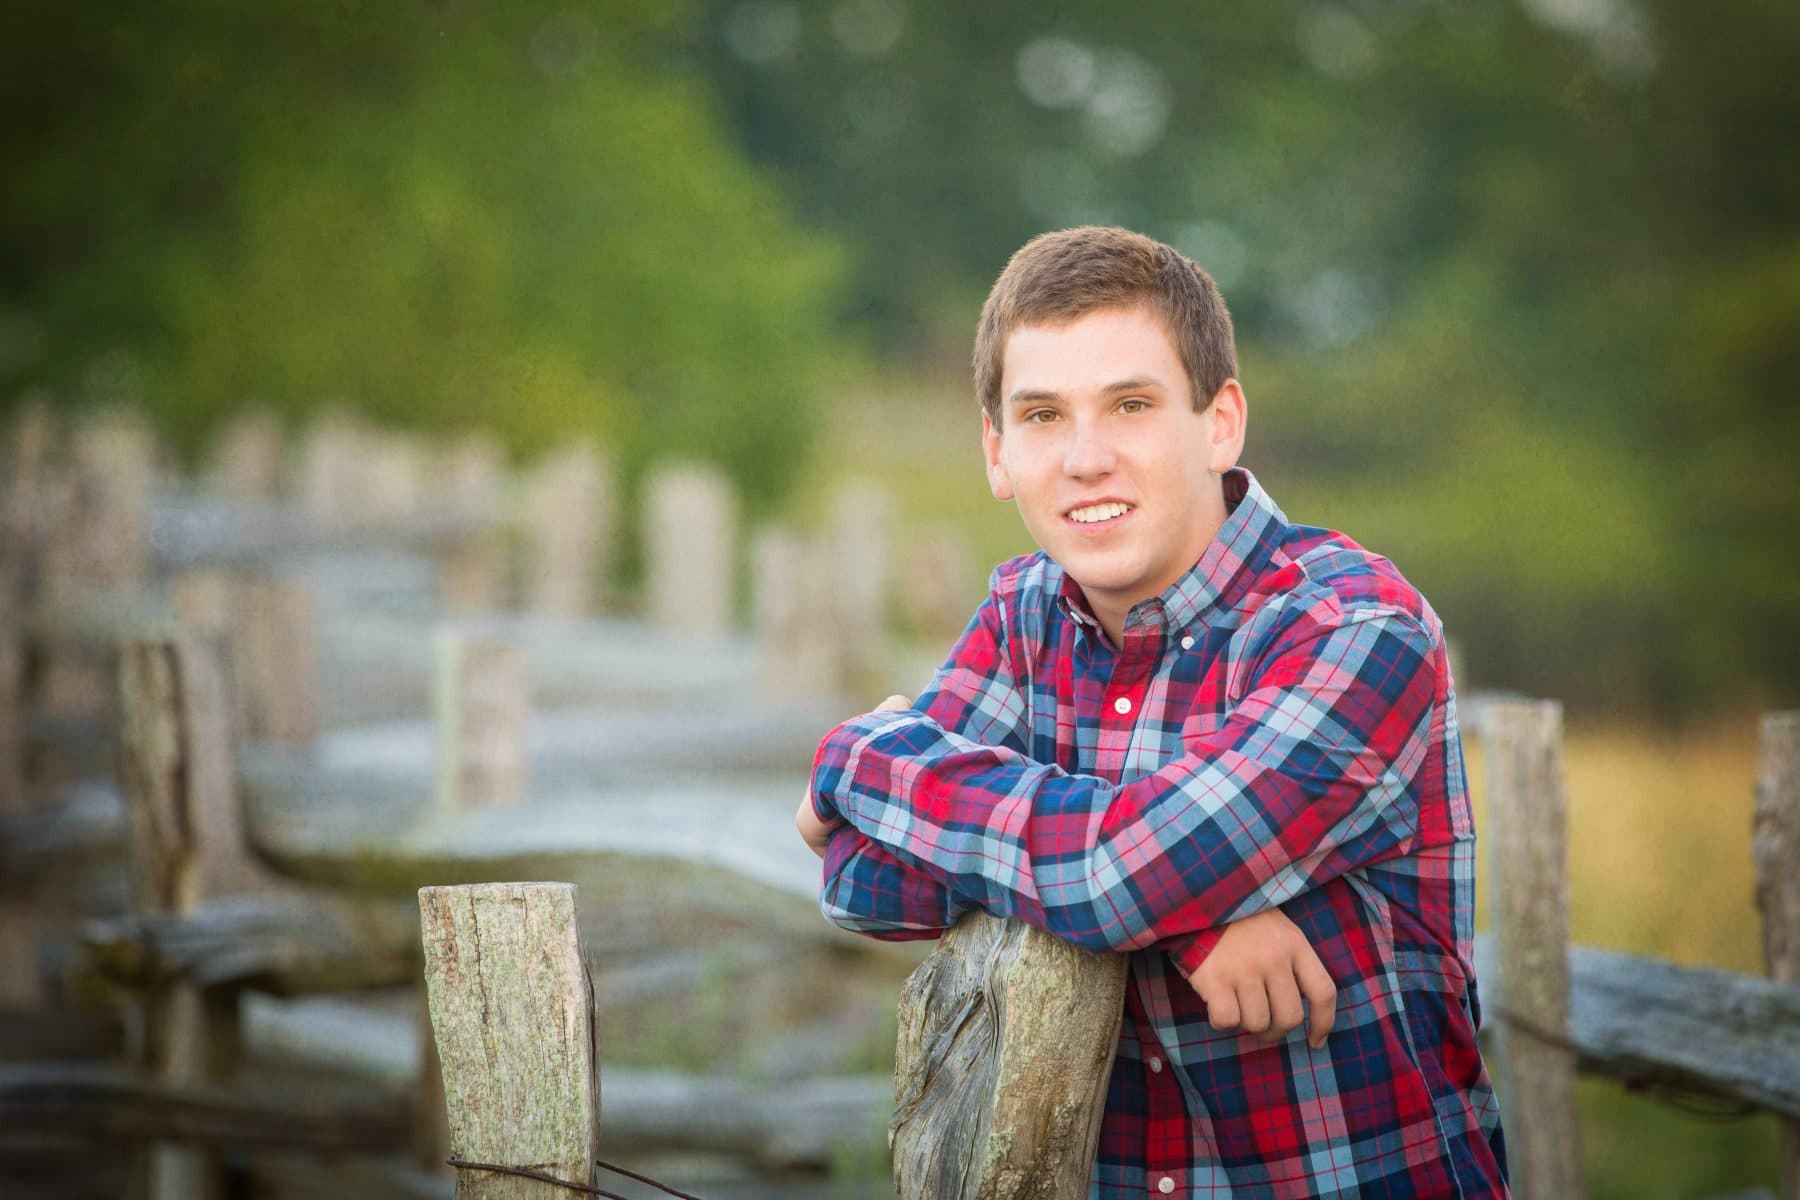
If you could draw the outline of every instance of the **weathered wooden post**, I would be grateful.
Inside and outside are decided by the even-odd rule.
[[[886,678],[889,630],[890,565],[893,505],[886,490],[870,479],[857,479],[847,482],[836,495],[827,539],[834,568],[825,593],[831,604],[833,638],[838,650],[844,686],[853,694],[878,693],[889,685]]]
[[[291,490],[310,519],[323,528],[345,528],[360,520],[358,506],[362,427],[344,412],[328,411],[316,417],[302,437],[299,455],[294,465],[295,477]]]
[[[417,513],[424,490],[425,451],[414,435],[383,429],[369,432],[361,442],[361,515],[364,520],[379,524],[399,522]]]
[[[1481,716],[1488,782],[1489,883],[1500,973],[1497,983],[1498,1039],[1505,1074],[1502,1095],[1512,1187],[1521,1200],[1572,1200],[1583,1195],[1581,1136],[1574,1091],[1576,1057],[1570,1045],[1568,947],[1569,906],[1566,861],[1567,802],[1562,763],[1562,708],[1559,702],[1509,698],[1492,701]]]
[[[1001,1196],[1054,1200],[1086,1200],[1122,1013],[1127,961],[1124,955],[1094,955],[1023,924],[970,912],[943,936],[933,954],[907,980],[900,1002],[895,1081],[896,1110],[889,1130],[895,1182],[901,1200],[986,1200]]]
[[[500,883],[420,889],[419,895],[430,1023],[442,1068],[443,1098],[449,1120],[449,1158],[538,1171],[580,1185],[592,1185],[600,1104],[593,998],[578,928],[574,885],[563,883]],[[548,1183],[471,1168],[456,1169],[458,1200],[565,1200],[567,1190]]]
[[[438,741],[437,804],[448,813],[516,804],[525,798],[529,777],[529,695],[526,657],[522,647],[447,623],[437,630],[434,700]],[[423,1165],[440,1169],[449,1147],[444,1085],[429,1013],[422,1011],[422,1070],[419,1085],[419,1124],[415,1132],[415,1155]]]
[[[532,613],[550,618],[583,619],[595,610],[596,580],[610,565],[614,526],[613,477],[610,461],[591,443],[582,441],[555,450],[534,467],[524,485],[527,607]]]
[[[98,595],[138,586],[147,571],[149,502],[154,470],[154,445],[148,429],[135,416],[122,412],[95,417],[77,427],[71,436],[69,466],[55,492],[50,523],[42,546],[38,601],[44,608],[79,603]],[[110,662],[97,660],[91,650],[51,649],[44,654],[34,704],[45,713],[80,720],[105,718],[113,692]]]
[[[468,432],[440,452],[436,473],[439,499],[453,511],[469,515],[484,523],[478,531],[457,541],[438,560],[438,593],[444,609],[454,614],[497,612],[505,606],[507,581],[505,536],[501,519],[505,498],[505,461],[498,443],[489,435]]]
[[[529,778],[528,736],[529,700],[526,657],[522,648],[512,643],[447,625],[437,630],[435,699],[438,740],[438,795],[440,807],[452,811],[516,804],[524,798]]]
[[[897,582],[902,615],[915,634],[934,644],[950,644],[960,635],[983,596],[982,579],[976,574],[976,560],[966,535],[953,526],[939,524],[921,529],[907,544],[902,553],[902,568]]]
[[[121,782],[128,822],[135,910],[143,918],[191,913],[207,896],[241,891],[255,876],[244,845],[241,816],[233,784],[227,705],[221,673],[205,647],[191,638],[164,635],[131,641],[120,654]],[[144,1059],[159,1079],[170,1082],[203,1082],[228,1072],[235,1062],[237,1029],[235,993],[204,990],[191,983],[177,983],[145,999]],[[151,1200],[186,1200],[218,1195],[223,1182],[215,1152],[185,1147],[157,1146],[150,1149],[144,1170]]]
[[[821,631],[829,626],[828,573],[811,541],[784,525],[765,525],[753,536],[751,547],[751,578],[754,634],[757,646],[759,687],[766,695],[812,697],[835,694],[841,687],[834,645]]]
[[[246,501],[272,501],[279,494],[282,476],[283,431],[280,419],[267,409],[256,408],[243,411],[231,418],[218,433],[212,445],[206,474],[208,486],[226,497]]]
[[[173,594],[176,611],[185,626],[218,645],[223,652],[236,733],[244,738],[305,747],[318,737],[316,641],[313,597],[309,589],[297,581],[254,573],[200,567],[183,573],[174,581]]]
[[[732,630],[734,618],[737,501],[730,479],[716,466],[696,463],[668,463],[651,470],[643,485],[643,539],[646,612],[650,620],[673,636],[698,641],[722,639]]]
[[[1800,710],[1765,715],[1760,728],[1759,768],[1752,845],[1756,879],[1756,899],[1762,914],[1765,952],[1769,976],[1784,983],[1800,984]],[[1781,1125],[1782,1162],[1781,1195],[1785,1200],[1800,1200],[1800,1122],[1789,1117]]]

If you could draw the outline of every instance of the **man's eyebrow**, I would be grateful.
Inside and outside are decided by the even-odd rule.
[[[1166,386],[1159,380],[1148,376],[1134,376],[1105,386],[1101,391],[1106,394],[1150,388],[1162,388]],[[1012,393],[1006,400],[1007,405],[1014,405],[1030,402],[1059,400],[1061,396],[1057,393],[1045,390],[1021,388]]]

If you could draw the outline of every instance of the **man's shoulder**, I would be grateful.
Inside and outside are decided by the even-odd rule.
[[[1275,603],[1296,619],[1311,617],[1326,621],[1359,618],[1374,614],[1393,614],[1417,623],[1434,641],[1442,638],[1442,624],[1429,602],[1390,559],[1368,549],[1343,532],[1314,526],[1289,525],[1288,534],[1273,554],[1258,597],[1261,604]]]
[[[1044,551],[1039,550],[1003,561],[994,568],[989,579],[989,593],[1015,610],[1026,604],[1037,604],[1054,597],[1061,582],[1061,570]]]

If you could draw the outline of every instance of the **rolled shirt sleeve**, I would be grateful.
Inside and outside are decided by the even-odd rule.
[[[1414,614],[1391,608],[1347,606],[1329,597],[1305,607],[1253,665],[1248,691],[1217,729],[1186,739],[1183,753],[1153,772],[1121,785],[1032,760],[1017,737],[985,741],[937,720],[931,710],[869,713],[844,722],[825,736],[815,757],[810,787],[822,817],[840,816],[863,838],[841,854],[835,902],[843,913],[855,911],[929,924],[973,906],[1028,923],[1092,950],[1131,950],[1163,942],[1187,972],[1199,965],[1225,924],[1282,902],[1353,869],[1410,851],[1420,822],[1417,780],[1430,748],[1436,678],[1433,639]],[[954,710],[941,693],[960,688],[958,706],[985,714],[984,733],[1014,732],[998,718],[1015,710],[991,670],[960,671],[953,654],[930,697],[942,712]],[[991,614],[986,604],[966,635],[977,660],[1004,664],[985,647]],[[928,891],[903,880],[912,871],[944,889]]]

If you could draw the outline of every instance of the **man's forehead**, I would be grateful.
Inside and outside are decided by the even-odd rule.
[[[1177,388],[1187,372],[1162,318],[1146,308],[1134,305],[1098,309],[1069,320],[1022,325],[1010,332],[1002,356],[1001,396],[1004,403],[1068,389],[1105,392],[1120,384]]]

